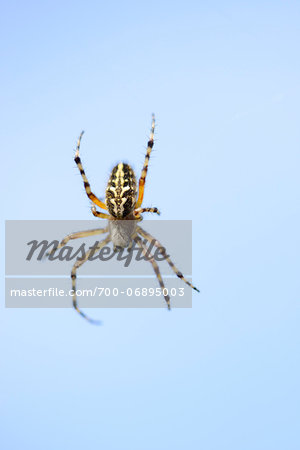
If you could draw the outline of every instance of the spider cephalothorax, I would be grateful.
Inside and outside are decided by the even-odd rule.
[[[106,194],[106,200],[105,202],[110,215],[118,219],[122,219],[132,213],[135,207],[137,192],[137,186],[135,174],[130,165],[124,163],[120,163],[113,168],[113,169],[107,185]]]
[[[155,247],[164,250],[161,244],[137,224],[142,218],[141,214],[145,212],[150,212],[160,214],[157,208],[141,208],[143,200],[145,183],[151,151],[154,143],[154,135],[155,119],[153,114],[151,131],[146,153],[144,164],[137,189],[136,177],[131,167],[125,163],[120,163],[113,168],[107,187],[105,203],[100,200],[92,191],[82,165],[79,153],[81,140],[83,132],[79,136],[75,157],[75,161],[82,176],[86,193],[89,198],[93,203],[92,210],[93,215],[99,218],[109,219],[108,225],[104,228],[78,232],[69,235],[61,241],[57,248],[63,247],[69,240],[108,233],[107,237],[98,243],[97,248],[87,252],[84,258],[76,261],[72,269],[71,273],[73,297],[73,306],[80,315],[91,322],[95,322],[84,314],[79,308],[77,304],[76,281],[76,275],[77,269],[89,259],[92,251],[100,250],[106,245],[112,242],[114,248],[127,248],[134,242],[136,242],[145,256],[149,252],[145,242],[153,242]],[[168,307],[170,310],[170,299],[169,295],[164,293],[165,287],[158,265],[151,253],[149,260],[158,280]],[[198,291],[182,274],[176,267],[168,255],[164,254],[167,262],[176,275],[192,288]],[[108,212],[97,211],[95,205]]]

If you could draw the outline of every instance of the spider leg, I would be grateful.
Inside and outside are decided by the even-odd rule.
[[[153,243],[156,247],[161,249],[161,254],[166,257],[166,259],[169,265],[176,275],[181,279],[189,286],[198,292],[200,292],[194,285],[189,282],[177,268],[172,261],[168,255],[166,255],[166,251],[165,249],[160,242],[156,240],[153,236],[140,227],[138,225],[137,231],[140,235],[144,237],[148,242],[153,242]]]
[[[68,235],[60,242],[58,246],[51,251],[47,256],[51,256],[60,248],[66,245],[69,240],[71,240],[86,237],[104,233],[108,232],[108,228],[107,227],[103,229],[97,229],[82,231],[74,233]]]
[[[105,203],[98,199],[91,190],[91,188],[87,178],[84,171],[79,154],[81,141],[84,131],[82,131],[78,139],[76,151],[74,160],[77,165],[80,172],[83,180],[86,193],[90,200],[99,207],[105,210],[107,210]]]
[[[91,206],[93,207],[91,209],[94,216],[99,218],[108,219],[110,218],[110,215],[97,211],[95,206]]]
[[[73,297],[73,306],[78,313],[85,319],[89,322],[93,324],[99,324],[102,322],[100,321],[89,318],[86,314],[82,312],[78,306],[77,302],[76,287],[76,275],[77,269],[83,265],[88,259],[92,251],[95,252],[95,249],[90,249],[86,254],[85,258],[81,260],[77,260],[74,265],[71,272],[72,285]],[[103,247],[110,242],[110,236],[109,236],[99,243],[96,249],[96,251],[101,249]]]
[[[153,113],[152,118],[152,123],[149,141],[148,141],[146,154],[144,164],[139,182],[139,186],[138,199],[136,203],[135,208],[139,208],[141,205],[143,200],[145,183],[148,167],[150,156],[154,143],[155,117]]]
[[[171,308],[170,303],[170,299],[169,295],[165,295],[164,292],[165,286],[158,266],[153,256],[154,255],[149,255],[149,253],[147,247],[139,236],[135,236],[134,239],[142,250],[143,255],[146,256],[152,265],[153,268],[156,276],[162,289],[163,293],[163,295],[167,304],[168,309],[170,310]]]
[[[156,213],[156,214],[160,215],[160,210],[159,212],[158,208],[154,207],[155,208],[139,208],[135,209],[134,214],[136,216],[138,216],[143,213],[146,212]]]

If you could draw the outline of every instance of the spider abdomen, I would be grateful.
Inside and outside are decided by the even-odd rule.
[[[113,168],[113,169],[107,185],[106,194],[106,205],[109,212],[113,217],[120,219],[129,215],[134,209],[136,202],[137,191],[136,178],[133,170],[127,163],[120,163]]]

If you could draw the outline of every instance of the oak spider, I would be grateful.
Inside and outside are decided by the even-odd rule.
[[[94,205],[91,209],[94,216],[99,218],[108,219],[108,225],[103,229],[98,229],[83,231],[71,234],[65,237],[54,251],[62,247],[70,240],[100,234],[108,233],[108,236],[98,244],[97,250],[99,250],[110,242],[112,242],[115,248],[128,248],[134,240],[141,249],[144,256],[147,252],[147,247],[144,241],[153,242],[156,247],[161,249],[161,252],[176,275],[192,288],[199,292],[199,290],[190,283],[176,267],[169,257],[160,243],[138,225],[138,223],[142,218],[141,214],[145,212],[150,212],[160,214],[158,208],[142,208],[145,183],[151,151],[154,144],[155,117],[153,113],[150,137],[148,142],[146,154],[141,176],[139,180],[138,190],[134,172],[128,164],[122,163],[117,164],[113,169],[110,176],[106,190],[105,203],[100,200],[92,191],[89,183],[84,171],[79,154],[81,141],[84,132],[82,131],[78,139],[75,157],[75,162],[77,165],[83,180],[85,189],[87,195]],[[76,275],[77,269],[89,259],[90,250],[82,260],[77,260],[72,269],[71,273],[73,296],[73,306],[80,315],[91,323],[98,323],[81,311],[77,304],[76,287]],[[163,292],[165,286],[157,263],[152,254],[148,260],[150,261]],[[170,299],[169,295],[164,295],[168,309],[170,309]],[[97,210],[95,205],[108,212],[106,213]]]

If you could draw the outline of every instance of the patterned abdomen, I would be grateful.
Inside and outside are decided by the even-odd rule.
[[[130,166],[124,163],[120,163],[113,168],[106,190],[106,205],[110,214],[114,217],[120,219],[125,217],[133,211],[136,202],[137,190],[135,174]]]

